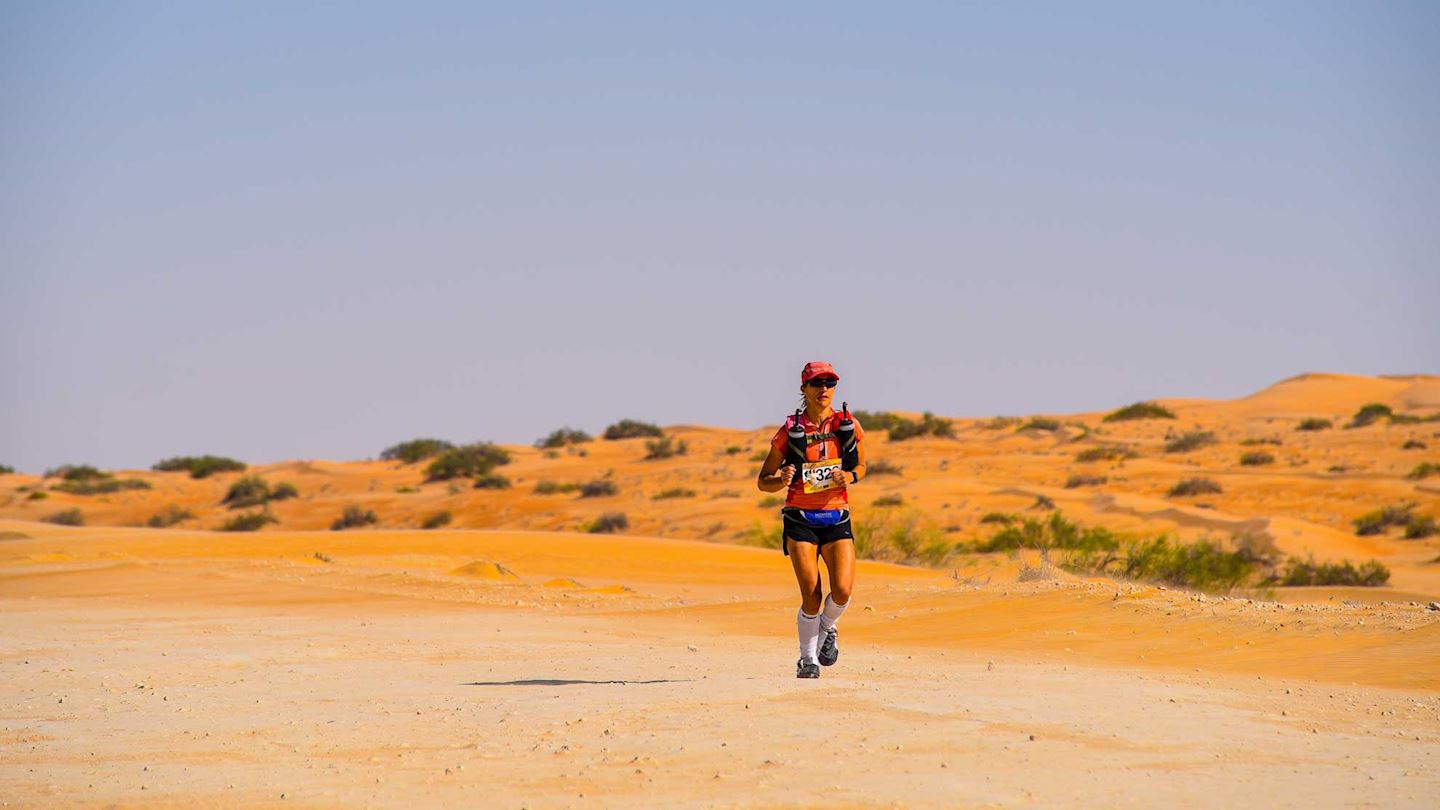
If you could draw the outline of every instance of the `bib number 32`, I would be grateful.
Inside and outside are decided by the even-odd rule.
[[[826,461],[805,463],[801,471],[803,484],[803,491],[808,494],[824,491],[841,486],[838,477],[843,474],[840,459]]]

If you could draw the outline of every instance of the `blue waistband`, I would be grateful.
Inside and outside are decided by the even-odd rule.
[[[844,522],[848,517],[848,510],[837,509],[827,510],[805,510],[791,507],[784,510],[787,514],[795,516],[811,526],[832,526]]]

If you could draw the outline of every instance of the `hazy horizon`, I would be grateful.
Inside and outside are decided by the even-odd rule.
[[[1242,396],[1299,373],[1440,373],[1440,53],[1440,5],[1419,2],[1230,4],[1158,9],[1147,4],[778,8],[753,3],[681,10],[662,5],[384,6],[4,5],[0,26],[0,462],[33,473],[68,462],[143,468],[166,456],[217,453],[257,463],[295,458],[360,459],[415,436],[526,444],[565,424],[597,433],[621,418],[746,428],[775,423],[795,405],[798,368],[812,358],[834,362],[851,407],[971,416],[1102,410],[1149,398]]]

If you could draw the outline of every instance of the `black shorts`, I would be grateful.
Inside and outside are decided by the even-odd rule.
[[[811,526],[788,508],[782,510],[783,525],[782,552],[788,556],[788,540],[812,543],[818,546],[844,539],[853,539],[852,523],[848,514],[842,522],[829,526]]]

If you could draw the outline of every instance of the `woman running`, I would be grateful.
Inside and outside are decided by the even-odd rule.
[[[839,376],[828,362],[807,362],[800,375],[804,406],[777,431],[758,477],[758,488],[768,493],[788,489],[783,513],[782,551],[790,556],[801,594],[801,603],[796,620],[801,654],[797,666],[797,678],[819,678],[820,665],[833,666],[839,655],[836,624],[850,600],[854,570],[854,544],[848,504],[848,487],[862,480],[866,472],[862,428],[845,409],[838,413],[831,408]],[[825,597],[820,580],[818,558],[823,558],[829,575],[830,594]]]

